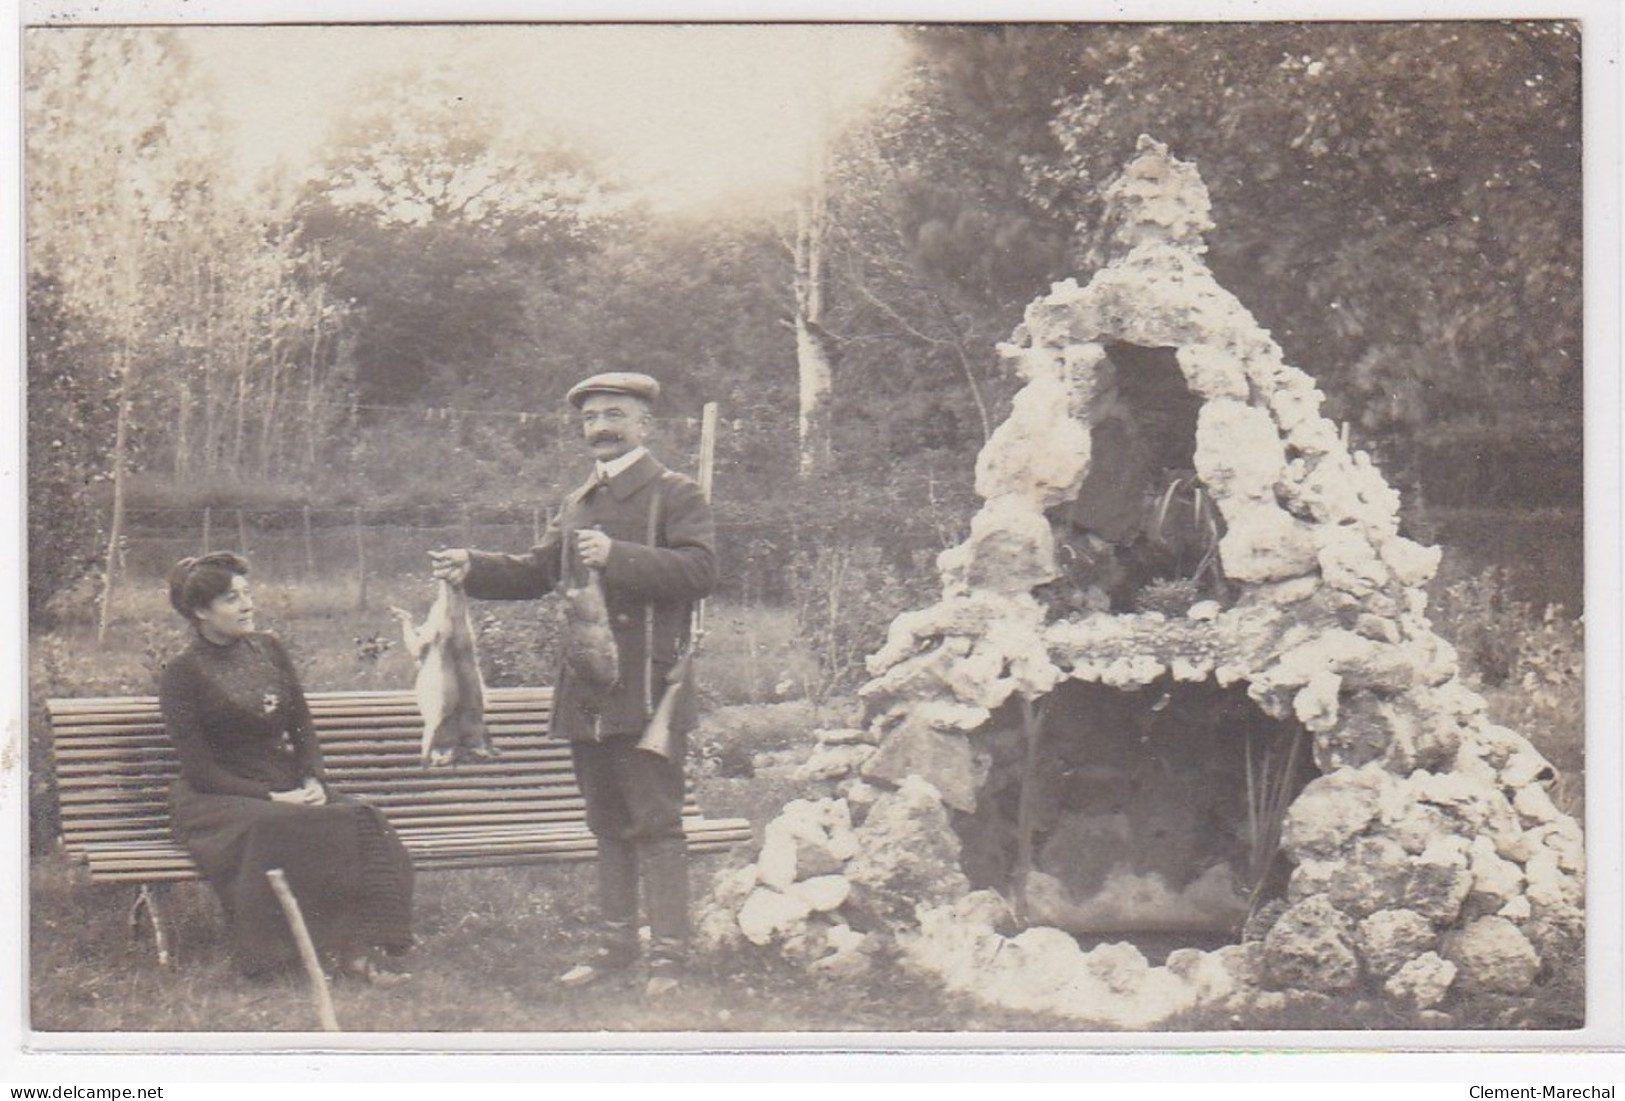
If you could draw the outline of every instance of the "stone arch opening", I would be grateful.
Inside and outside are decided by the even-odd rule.
[[[1218,548],[1225,531],[1224,520],[1194,469],[1200,398],[1191,392],[1180,369],[1176,349],[1113,342],[1103,345],[1104,358],[1096,371],[1097,394],[1090,408],[1091,461],[1073,498],[1046,511],[1054,542],[1058,577],[1038,591],[1054,618],[1087,611],[1181,610],[1203,597],[1223,597],[1228,589],[1219,565]]]
[[[1283,810],[1317,774],[1307,732],[1299,723],[1270,718],[1249,698],[1244,686],[1221,687],[1213,682],[1177,683],[1165,676],[1148,685],[1124,689],[1073,681],[1063,682],[1042,702],[1036,739],[1017,705],[1002,707],[976,740],[990,762],[972,813],[957,812],[950,819],[960,842],[961,866],[972,889],[996,889],[1027,924],[1061,928],[1084,941],[1115,938],[1137,943],[1151,958],[1184,946],[1207,947],[1240,941],[1248,919],[1270,901],[1284,897],[1293,865],[1279,845]]]

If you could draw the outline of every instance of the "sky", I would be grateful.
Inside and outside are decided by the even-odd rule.
[[[359,81],[378,74],[417,66],[450,74],[473,95],[496,101],[517,142],[532,128],[555,128],[590,142],[657,208],[676,209],[781,197],[802,181],[826,112],[835,125],[872,100],[899,74],[907,51],[896,29],[884,26],[672,25],[183,27],[183,35],[235,136],[241,174],[248,179],[281,159],[296,177],[308,170],[333,118],[353,104]]]

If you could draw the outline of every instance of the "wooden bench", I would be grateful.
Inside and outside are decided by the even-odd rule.
[[[499,758],[432,770],[420,765],[421,719],[412,693],[404,691],[317,692],[308,695],[329,781],[346,793],[382,809],[400,835],[418,871],[589,860],[596,854],[595,842],[585,825],[583,800],[573,778],[568,743],[547,738],[553,697],[551,688],[489,688],[485,717]],[[168,789],[180,766],[163,728],[156,697],[48,699],[64,851],[87,866],[91,880],[133,882],[141,887],[129,917],[137,931],[143,910],[151,922],[161,962],[169,961],[168,941],[153,886],[201,878],[197,867],[169,833]],[[690,793],[683,820],[691,851],[714,851],[751,838],[747,819],[705,819]]]

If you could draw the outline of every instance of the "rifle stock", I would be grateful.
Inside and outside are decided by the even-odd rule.
[[[689,689],[694,653],[694,643],[690,641],[668,674],[663,692],[644,732],[637,743],[637,749],[648,751],[668,760],[673,756],[675,735],[672,724],[681,694]]]

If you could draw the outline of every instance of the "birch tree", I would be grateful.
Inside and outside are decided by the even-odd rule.
[[[828,231],[828,215],[823,158],[818,156],[805,197],[798,206],[794,258],[794,322],[798,379],[799,445],[799,468],[804,477],[827,472],[832,456],[830,412],[833,382],[833,351],[825,322],[827,276],[825,258],[825,243]]]
[[[794,248],[794,321],[798,381],[799,469],[804,478],[826,473],[832,464],[831,411],[833,380],[833,350],[825,324],[827,280],[825,245],[829,226],[827,192],[828,145],[833,136],[829,108],[829,41],[822,35],[815,40],[813,73],[809,94],[815,103],[818,122],[808,154],[807,184],[797,209]]]

